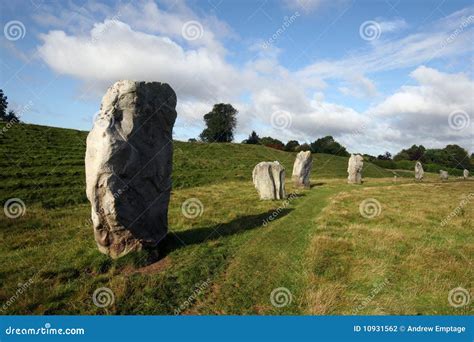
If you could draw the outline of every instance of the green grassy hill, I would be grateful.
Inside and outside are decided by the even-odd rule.
[[[38,203],[47,208],[86,203],[84,161],[87,132],[83,131],[26,124],[20,124],[12,127],[0,137],[0,199],[2,203],[9,198],[17,197],[29,204]],[[177,141],[174,145],[174,158],[173,185],[174,189],[187,188],[202,185],[218,183],[222,181],[249,180],[254,166],[259,162],[277,160],[283,164],[287,171],[287,176],[291,176],[295,153],[280,151],[259,145],[190,143]],[[313,178],[346,178],[347,158],[322,154],[314,154]],[[365,163],[364,177],[391,177],[394,173],[370,163]],[[0,124],[1,131],[4,124]]]
[[[6,198],[19,197],[25,202],[27,208],[16,217],[0,216],[0,314],[316,314],[473,315],[472,306],[453,307],[448,300],[449,290],[461,287],[472,293],[474,242],[472,232],[474,213],[468,195],[474,193],[474,181],[454,179],[441,183],[433,174],[422,182],[415,182],[412,176],[394,181],[392,173],[368,163],[365,170],[366,182],[361,185],[349,185],[345,182],[347,158],[315,154],[311,189],[294,189],[290,181],[286,191],[296,195],[285,201],[260,201],[251,181],[251,170],[261,160],[280,160],[291,173],[294,154],[256,146],[233,144],[206,144],[177,142],[175,146],[174,187],[169,206],[169,233],[155,250],[131,254],[114,261],[98,251],[93,236],[89,205],[84,196],[84,157],[86,132],[29,125],[17,125],[0,138],[0,196],[3,204]],[[202,204],[200,215],[194,218],[183,215],[182,204],[189,199],[198,199]],[[115,300],[102,308],[94,304],[94,294],[105,287],[111,291]],[[274,290],[286,290],[288,300],[281,306],[275,305]]]

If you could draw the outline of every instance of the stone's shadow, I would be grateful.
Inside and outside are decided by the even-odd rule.
[[[194,228],[182,231],[173,232],[169,232],[165,239],[163,239],[155,249],[149,250],[150,256],[149,263],[153,263],[165,257],[170,253],[176,250],[190,245],[199,244],[208,241],[216,240],[222,237],[238,234],[248,230],[259,228],[266,229],[263,226],[265,221],[272,222],[277,220],[289,214],[294,209],[286,208],[281,209],[275,209],[256,215],[243,216],[226,223],[200,228]],[[271,221],[269,218],[276,215]]]
[[[304,193],[296,193],[296,191],[303,190],[307,190],[305,189],[300,189],[286,194],[287,196],[287,198],[282,200],[282,201],[291,200],[291,199],[304,197],[307,195]]]
[[[310,188],[312,188],[325,185],[325,183],[321,182],[317,183],[315,183],[310,185]]]

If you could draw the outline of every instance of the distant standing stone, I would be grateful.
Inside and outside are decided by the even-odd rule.
[[[168,229],[168,207],[170,196],[173,146],[172,139],[172,129],[177,115],[175,109],[177,100],[175,92],[168,84],[156,82],[138,82],[125,80],[117,82],[108,89],[102,100],[101,109],[92,129],[87,138],[87,147],[85,160],[86,174],[86,192],[92,207],[92,217],[95,239],[100,251],[115,259],[131,252],[140,250],[144,247],[154,247],[166,236]]]
[[[415,179],[418,180],[422,180],[424,176],[424,171],[421,162],[417,161],[415,165]]]
[[[438,171],[440,172],[440,179],[443,180],[448,180],[448,178],[449,176],[447,171],[442,170]]]
[[[463,173],[463,177],[464,179],[468,179],[469,177],[469,170],[465,169],[464,169]]]
[[[254,184],[260,196],[260,199],[267,200],[275,200],[282,199],[286,198],[285,187],[285,168],[277,161],[272,162],[261,162],[254,167],[252,175]]]
[[[311,151],[302,151],[297,154],[294,164],[292,175],[293,181],[296,187],[310,188],[310,178],[312,167],[312,156]]]
[[[348,171],[348,183],[351,184],[361,184],[362,182],[363,157],[361,155],[357,154],[351,154],[351,156],[349,159],[347,173]]]

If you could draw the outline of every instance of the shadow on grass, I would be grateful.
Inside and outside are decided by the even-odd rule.
[[[226,223],[200,228],[196,228],[175,232],[170,232],[164,240],[158,245],[156,249],[149,250],[149,255],[148,262],[151,263],[158,261],[177,249],[191,245],[199,244],[208,241],[216,240],[222,237],[233,235],[257,228],[266,229],[263,227],[264,221],[275,221],[289,214],[294,209],[285,208],[278,210],[272,210],[256,215],[243,216]],[[275,214],[275,216],[272,220],[268,219]]]

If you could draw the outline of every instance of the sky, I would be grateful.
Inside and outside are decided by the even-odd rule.
[[[115,82],[122,79],[166,82],[177,92],[178,102],[174,138],[180,140],[196,138],[204,128],[203,115],[210,111],[215,103],[231,103],[238,111],[235,141],[240,142],[254,130],[261,136],[270,136],[285,141],[309,142],[330,134],[351,152],[378,154],[388,151],[393,154],[413,144],[421,144],[429,148],[441,148],[448,144],[457,144],[474,153],[474,5],[472,1],[416,0],[359,1],[349,0],[213,0],[115,1],[1,0],[0,87],[8,97],[10,108],[15,110],[24,122],[90,131],[105,91]]]

